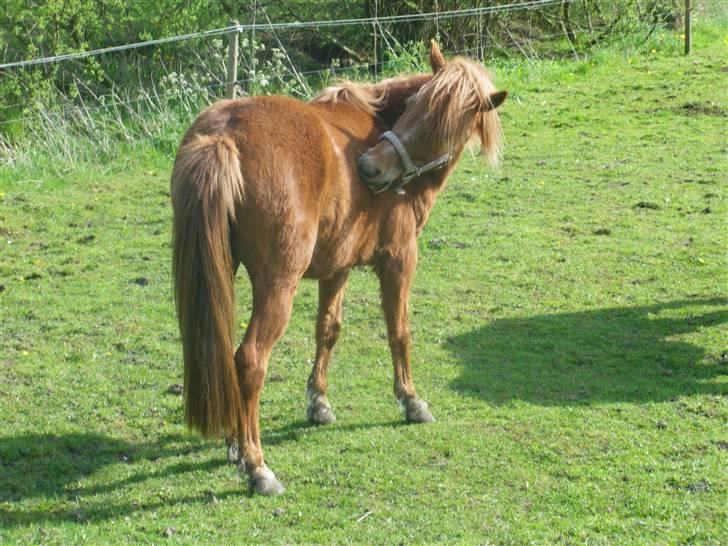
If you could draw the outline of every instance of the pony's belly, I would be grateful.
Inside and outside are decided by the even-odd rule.
[[[320,241],[315,248],[310,263],[303,277],[309,278],[324,279],[357,266],[371,263],[374,253],[375,243],[366,241],[348,239],[336,241],[329,241],[327,245]]]
[[[348,268],[343,268],[323,267],[318,264],[311,263],[305,272],[303,276],[304,278],[317,279],[324,279],[333,277],[335,274],[345,270]]]

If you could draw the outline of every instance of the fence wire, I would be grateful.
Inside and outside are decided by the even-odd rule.
[[[158,101],[192,95],[197,95],[215,90],[223,90],[230,82],[218,82],[210,84],[197,86],[180,90],[158,93],[154,86],[151,92],[144,91],[142,95],[132,99],[118,100],[119,96],[115,94],[94,97],[94,101],[102,103],[87,107],[84,103],[52,112],[43,112],[43,117],[50,119],[64,118],[80,112],[90,113],[108,110],[124,106],[132,106],[140,103]],[[374,69],[380,69],[402,64],[401,60],[397,58],[383,61],[357,64],[349,66],[335,66],[314,70],[302,70],[297,73],[306,77],[319,76],[322,80],[324,76],[365,72],[369,73]],[[517,40],[513,39],[496,43],[498,48],[505,48],[512,46],[520,46],[546,40],[550,40],[563,35],[562,31],[546,35],[542,35],[535,39]],[[479,46],[454,50],[444,50],[443,54],[447,56],[461,55],[470,56],[480,52]],[[0,121],[0,126],[31,121],[38,118],[37,114],[4,121]],[[255,83],[256,77],[237,78],[233,83],[237,86]],[[214,98],[222,98],[217,94]]]
[[[112,85],[111,94],[97,94],[76,73],[71,72],[78,95],[75,99],[65,98],[56,109],[49,109],[40,103],[17,102],[9,105],[0,105],[0,114],[24,107],[28,108],[20,116],[0,121],[0,128],[12,124],[21,124],[38,119],[55,119],[135,106],[141,103],[158,104],[165,100],[209,94],[211,98],[219,98],[227,83],[222,77],[224,43],[218,40],[218,72],[211,70],[198,54],[199,64],[186,66],[193,76],[197,76],[196,66],[200,70],[202,81],[185,81],[184,74],[168,67],[162,54],[158,56],[160,70],[145,68],[145,73],[162,74],[167,78],[180,77],[184,84],[178,89],[164,89],[164,78],[143,83],[141,71],[136,87],[122,88]],[[386,26],[412,22],[435,22],[449,19],[470,17],[482,24],[481,18],[484,14],[507,13],[522,10],[535,11],[571,3],[578,0],[535,0],[484,7],[428,13],[394,16],[285,23],[261,23],[246,25],[237,25],[143,42],[0,65],[0,69],[30,69],[35,66],[82,59],[93,56],[173,43],[197,41],[202,38],[216,38],[234,32],[257,31],[263,36],[273,36],[282,50],[286,50],[276,31],[329,28],[353,25],[375,25],[385,43],[384,47],[391,51],[394,47],[387,41]],[[403,64],[402,59],[379,60],[375,53],[373,62],[360,62],[345,66],[330,66],[314,69],[299,69],[286,52],[287,76],[292,76],[286,83],[279,74],[280,84],[295,87],[294,79],[299,83],[317,79],[322,83],[331,76],[350,74],[380,75],[382,71],[396,64]],[[498,40],[487,27],[479,29],[479,47],[451,49],[445,53],[483,57],[484,41],[489,49],[507,51],[512,47],[521,57],[537,56],[533,45],[540,42],[548,42],[567,35],[564,29],[554,33],[534,35],[529,22],[528,37],[515,37],[509,30],[507,39]],[[249,88],[261,82],[261,68],[258,64],[254,42],[247,58],[248,65],[244,70],[246,75],[233,82],[238,87]],[[392,37],[395,46],[401,45]],[[84,88],[83,94],[78,91],[79,87]]]
[[[444,20],[455,18],[497,13],[507,13],[527,9],[535,9],[575,2],[577,0],[528,0],[523,2],[495,6],[394,16],[281,23],[236,24],[221,28],[140,42],[115,46],[80,52],[70,53],[21,61],[0,64],[0,69],[20,68],[71,60],[77,60],[93,56],[195,39],[218,36],[234,32],[289,30],[316,28],[339,27],[355,25],[364,25],[412,22],[437,19]]]

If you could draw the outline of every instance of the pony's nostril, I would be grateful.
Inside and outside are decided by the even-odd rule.
[[[381,174],[381,171],[377,168],[365,153],[358,158],[357,163],[357,169],[360,174],[361,175],[368,178],[373,178]]]
[[[365,169],[364,174],[365,174],[370,177],[375,177],[381,174],[381,171],[375,167],[374,167],[370,165]]]

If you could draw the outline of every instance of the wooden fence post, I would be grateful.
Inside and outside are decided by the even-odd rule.
[[[236,27],[228,33],[229,42],[229,47],[227,65],[227,75],[225,96],[229,99],[235,98],[235,93],[237,77],[238,49],[239,22],[236,20],[231,21],[231,25]]]
[[[378,57],[377,50],[378,46],[377,33],[377,24],[376,20],[378,16],[378,0],[374,0],[374,19],[372,22],[373,46],[374,73],[376,81],[378,72]]]
[[[691,51],[692,40],[691,31],[691,24],[692,4],[691,0],[685,0],[685,55],[689,55]]]

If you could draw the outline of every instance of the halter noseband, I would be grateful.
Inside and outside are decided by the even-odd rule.
[[[416,178],[428,172],[435,170],[440,169],[448,164],[450,160],[450,154],[445,154],[436,159],[418,167],[415,165],[400,138],[392,131],[386,131],[381,135],[379,140],[387,140],[394,148],[404,169],[404,171],[398,180],[392,181],[382,186],[374,188],[370,187],[373,193],[380,193],[392,189],[397,193],[401,195],[405,193],[403,187]]]

